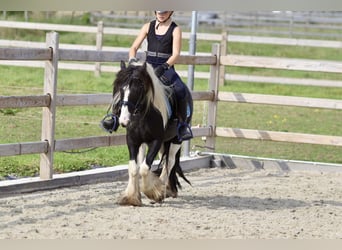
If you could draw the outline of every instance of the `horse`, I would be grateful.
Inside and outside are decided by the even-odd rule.
[[[119,122],[122,127],[126,128],[126,140],[129,153],[128,174],[128,183],[118,202],[121,205],[125,205],[142,206],[141,191],[153,202],[161,203],[166,197],[177,197],[178,193],[178,188],[182,188],[177,176],[183,178],[187,183],[191,185],[190,181],[186,178],[180,165],[181,143],[177,136],[177,121],[176,117],[172,111],[176,108],[172,87],[164,85],[159,78],[157,78],[151,65],[147,63],[134,63],[126,66],[125,62],[121,61],[121,69],[119,70],[113,83],[113,105],[118,104],[119,110]],[[186,87],[186,98],[188,102],[187,123],[190,124],[193,111],[193,101],[190,90]],[[158,153],[160,158],[158,169],[152,170],[152,165]],[[141,185],[139,185],[139,179],[141,176]]]

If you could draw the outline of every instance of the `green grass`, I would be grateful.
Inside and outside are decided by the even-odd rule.
[[[252,83],[239,82],[231,81],[233,82],[226,83],[226,85],[221,88],[222,91],[226,91],[246,93],[268,94],[290,96],[296,96],[316,98],[342,99],[342,88],[334,87],[328,87],[324,88],[316,86],[284,85],[279,84],[261,83],[256,83],[250,84]]]
[[[217,126],[319,134],[342,136],[342,111],[334,110],[280,106],[272,105],[255,105],[240,103],[220,103],[218,109]],[[217,138],[216,152],[263,157],[337,163],[342,163],[342,152],[341,147],[253,140],[226,138]],[[56,139],[107,135],[97,126],[107,110],[108,105],[95,105],[97,106],[63,107],[57,107]],[[66,172],[88,169],[99,166],[113,166],[127,163],[128,156],[126,146],[117,147],[93,148],[82,150],[75,150],[71,152],[59,152],[55,154],[55,173]],[[35,141],[40,141],[42,108],[29,108],[27,109],[0,109],[0,144]],[[317,98],[342,99],[342,88],[301,86],[297,85],[284,85],[264,83],[226,82],[224,86],[220,86],[220,91],[311,97]],[[234,43],[228,43],[228,52],[233,54],[301,58],[342,61],[342,55],[339,50],[322,48],[306,48],[293,46],[261,45]],[[35,68],[0,66],[0,83],[1,95],[7,96],[14,95],[34,95],[43,94],[44,69]],[[93,72],[58,70],[58,94],[85,93],[111,93],[115,73],[102,73],[100,77],[95,77]],[[39,173],[39,154],[8,157],[0,157],[0,179],[6,175],[25,176],[33,176]],[[333,74],[313,72],[260,69],[251,68],[227,67],[226,72],[237,74],[320,79],[342,80],[342,74]],[[0,29],[1,39],[10,39],[40,41],[45,41],[45,32],[37,31],[24,31],[5,29]],[[60,43],[95,44],[95,35],[64,32],[60,34]],[[200,101],[195,103],[194,115],[192,125],[205,125],[207,117],[207,103]],[[111,46],[128,47],[134,38],[127,36],[105,36],[104,46]],[[211,42],[198,41],[197,51],[204,52],[211,52]],[[196,79],[194,88],[198,91],[208,89],[208,80]],[[193,148],[205,145],[201,138],[195,138],[190,142]],[[86,16],[72,20],[73,24],[84,24],[88,21]],[[196,70],[208,72],[209,66],[196,66]],[[176,65],[177,70],[185,70],[188,66],[182,65]],[[183,50],[188,50],[188,42],[183,42]],[[70,23],[70,19],[65,19],[63,23]],[[121,127],[117,133],[125,133]],[[57,24],[63,20],[54,20]]]

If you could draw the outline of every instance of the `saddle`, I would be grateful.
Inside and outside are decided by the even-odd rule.
[[[170,87],[173,90],[167,101],[168,105],[169,120],[168,121],[165,133],[164,140],[169,140],[174,138],[176,134],[179,142],[193,138],[192,132],[190,127],[187,123],[179,121],[178,116],[178,112],[185,112],[185,110],[181,110],[186,108],[186,117],[189,117],[191,112],[191,108],[189,104],[184,100],[178,100],[176,94],[174,87],[175,86],[168,78],[163,75],[159,78],[163,84]],[[178,105],[183,105],[184,107],[182,108]]]

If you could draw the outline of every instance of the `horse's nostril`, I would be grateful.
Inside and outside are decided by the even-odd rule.
[[[121,118],[120,116],[119,121],[119,122],[122,127],[126,127],[130,121],[130,119],[126,117]]]

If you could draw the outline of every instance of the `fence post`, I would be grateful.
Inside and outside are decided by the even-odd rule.
[[[102,50],[103,40],[103,21],[99,21],[97,26],[96,43],[96,48],[99,52],[100,51]],[[98,77],[100,76],[101,72],[101,64],[100,62],[96,62],[95,65],[95,76]]]
[[[211,129],[211,136],[209,136],[206,140],[206,146],[210,151],[214,151],[215,149],[216,133],[215,135],[217,109],[218,99],[217,101],[219,87],[220,65],[220,44],[216,43],[212,45],[212,55],[216,56],[217,58],[216,64],[210,66],[209,91],[213,91],[214,96],[213,100],[209,101],[208,108],[208,125]]]
[[[59,37],[58,33],[54,32],[46,33],[46,46],[51,49],[51,59],[45,63],[44,84],[44,94],[49,95],[50,97],[50,103],[48,107],[43,107],[42,118],[42,132],[41,137],[42,141],[47,141],[48,145],[47,152],[40,154],[40,179],[52,179],[53,173],[53,163],[54,155],[55,137],[54,139],[55,131],[56,103],[57,89],[58,58],[59,58],[58,52],[59,46]]]
[[[24,13],[25,21],[28,22],[29,16],[29,12],[28,11],[24,11]]]
[[[226,32],[225,30],[222,34],[222,38],[221,43],[220,53],[222,56],[226,56],[227,52],[228,33],[227,30]],[[220,65],[219,85],[222,86],[224,86],[225,82],[225,65]]]

